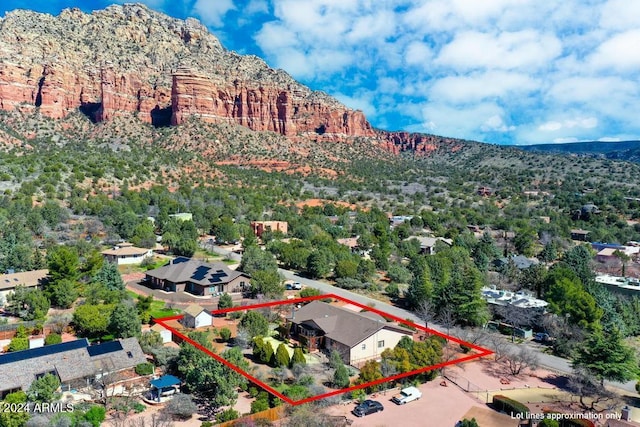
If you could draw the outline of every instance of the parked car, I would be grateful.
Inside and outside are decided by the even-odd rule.
[[[356,406],[353,411],[354,415],[358,417],[363,417],[363,416],[382,411],[385,410],[383,406],[380,402],[371,400],[365,400],[365,401]]]
[[[295,282],[292,284],[292,288],[295,290],[301,290],[302,288],[302,284],[299,282]]]
[[[405,404],[414,400],[418,400],[422,395],[421,391],[415,387],[408,387],[401,390],[399,394],[395,395],[392,399],[393,402],[399,405]]]

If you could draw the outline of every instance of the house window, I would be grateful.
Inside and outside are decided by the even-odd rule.
[[[361,350],[366,350],[366,345],[364,342],[361,347]]]
[[[210,286],[209,291],[210,294],[214,294],[216,291],[216,287],[214,286]]]
[[[379,342],[378,340],[378,348],[384,348],[385,344],[384,345],[384,340],[380,340]]]

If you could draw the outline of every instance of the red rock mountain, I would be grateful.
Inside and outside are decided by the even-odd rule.
[[[142,5],[128,4],[86,14],[77,9],[68,9],[55,16],[27,11],[12,11],[0,21],[0,110],[39,108],[41,113],[52,118],[61,118],[79,109],[95,121],[106,121],[117,115],[136,114],[142,121],[158,124],[179,124],[194,116],[208,122],[236,123],[258,131],[273,131],[291,137],[310,133],[322,134],[326,137],[373,136],[374,132],[362,112],[350,109],[324,93],[313,91],[297,82],[282,70],[271,69],[260,59],[254,56],[242,56],[223,48],[220,43],[204,26],[194,19],[178,20],[153,11]]]

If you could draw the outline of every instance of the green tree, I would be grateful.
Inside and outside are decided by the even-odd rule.
[[[614,329],[606,333],[598,329],[590,335],[583,343],[575,354],[573,361],[573,368],[583,368],[590,372],[602,383],[606,380],[621,382],[626,382],[636,378],[640,373],[634,350],[623,342],[622,337],[618,329]]]
[[[217,240],[221,242],[228,243],[238,241],[240,237],[240,234],[237,226],[230,217],[225,216],[218,221],[214,224],[213,231]]]
[[[325,249],[319,249],[311,252],[307,260],[306,272],[313,278],[324,278],[328,276],[332,269],[333,257],[332,253]]]
[[[260,313],[254,310],[250,310],[243,316],[239,324],[239,327],[244,330],[248,333],[250,337],[263,336],[267,336],[269,329],[269,324],[267,319]]]
[[[27,411],[14,411],[2,410],[0,413],[0,426],[5,427],[24,427],[30,416]],[[12,404],[22,404],[27,402],[27,397],[26,393],[22,391],[17,391],[19,392],[10,393],[6,396],[3,402],[4,406],[10,408]]]
[[[108,327],[108,331],[117,338],[127,338],[140,336],[141,332],[141,321],[138,315],[138,311],[134,304],[129,300],[116,305],[111,314]]]
[[[48,266],[50,279],[54,282],[65,279],[75,282],[79,276],[79,267],[80,265],[78,252],[75,248],[63,245],[58,245],[50,249],[47,253],[47,264]]]
[[[75,284],[72,280],[66,279],[60,279],[47,285],[46,292],[53,306],[65,309],[67,309],[71,307],[78,297],[78,292]]]
[[[558,420],[554,420],[549,418],[544,418],[539,424],[538,422],[538,427],[560,427],[559,421]],[[474,426],[470,426],[468,427],[472,427]],[[477,427],[477,422],[476,425]]]
[[[306,359],[303,352],[301,347],[295,347],[291,360],[291,366],[298,364],[299,365],[306,365]]]
[[[220,329],[219,334],[220,338],[222,341],[223,342],[227,342],[230,340],[231,336],[231,331],[229,328],[223,327],[225,328]]]
[[[604,312],[597,305],[595,300],[589,293],[585,291],[577,275],[568,268],[560,266],[551,269],[544,284],[549,289],[545,294],[545,298],[549,303],[549,310],[561,316],[568,316],[570,322],[584,328],[593,328],[597,327]]]
[[[360,369],[360,373],[358,378],[356,382],[359,384],[364,384],[372,382],[384,378],[384,377],[381,371],[381,367],[380,363],[374,360],[368,360]],[[379,389],[378,385],[371,387],[367,388],[374,391]]]
[[[37,320],[41,320],[45,318],[50,307],[50,303],[44,292],[38,289],[30,288],[26,288],[23,286],[17,286],[12,294],[8,295],[8,303],[6,310],[10,313],[20,317],[26,321]]]
[[[476,420],[477,419],[473,418],[470,420],[465,418],[458,424],[456,424],[460,427],[479,427],[479,425]]]
[[[54,400],[57,391],[61,384],[59,378],[51,373],[48,373],[43,376],[33,381],[27,392],[28,400],[34,402],[50,402]]]
[[[261,250],[259,247],[249,247],[244,251],[240,265],[238,268],[241,271],[246,273],[251,276],[257,271],[277,271],[277,262],[269,252]]]
[[[103,406],[97,405],[92,405],[84,414],[84,419],[90,423],[94,427],[99,427],[106,418],[106,410]]]
[[[349,374],[348,370],[344,364],[340,364],[334,373],[333,379],[333,383],[336,388],[345,388],[349,386],[350,382]]]
[[[76,308],[73,314],[73,323],[79,336],[93,337],[97,337],[107,332],[113,306],[101,304],[95,305],[85,304]]]
[[[218,310],[228,309],[233,307],[233,301],[231,295],[225,292],[220,297],[218,303]]]
[[[131,238],[131,243],[138,247],[149,248],[154,248],[156,243],[156,237],[153,223],[149,220],[145,219],[136,226],[134,230],[133,235]]]
[[[335,271],[335,276],[338,278],[355,278],[358,273],[358,266],[359,264],[357,259],[347,258],[349,259],[340,260],[336,262]]]
[[[258,295],[262,295],[270,299],[275,299],[281,296],[284,292],[284,288],[282,284],[282,278],[277,270],[260,270],[254,272],[250,280],[251,293],[255,296]]]
[[[315,288],[307,287],[304,288],[304,289],[300,291],[300,297],[303,298],[321,295],[322,294],[320,290]]]
[[[94,281],[105,285],[108,290],[122,291],[125,289],[125,285],[115,263],[105,262],[95,276]]]
[[[277,348],[275,356],[275,362],[276,366],[281,367],[288,367],[290,364],[290,357],[286,347],[284,343],[280,343],[278,347]]]

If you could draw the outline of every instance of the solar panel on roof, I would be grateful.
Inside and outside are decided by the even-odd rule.
[[[206,266],[198,266],[194,272],[191,277],[195,280],[203,280],[209,272],[210,268]]]
[[[96,345],[90,346],[86,349],[91,357],[92,357],[114,352],[124,350],[120,341],[112,341]]]
[[[9,354],[0,355],[0,365],[6,364],[39,357],[60,353],[83,348],[88,347],[88,340],[83,339],[57,344],[26,350],[8,353]]]

